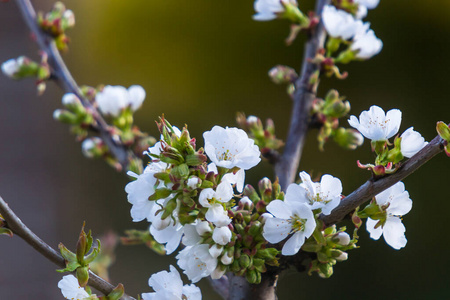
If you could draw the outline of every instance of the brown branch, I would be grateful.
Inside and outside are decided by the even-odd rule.
[[[371,179],[369,180],[342,200],[339,206],[333,210],[331,214],[327,216],[321,215],[320,219],[328,226],[335,224],[343,220],[345,216],[352,212],[354,209],[383,191],[410,175],[436,155],[443,151],[444,144],[444,140],[437,135],[430,143],[415,155],[409,159],[393,174],[377,179]]]
[[[7,203],[0,197],[0,213],[6,222],[6,226],[15,234],[23,239],[27,243],[42,255],[59,267],[64,269],[66,266],[64,258],[55,250],[48,245],[29,229],[15,214],[9,207]],[[89,280],[88,284],[99,291],[106,295],[108,295],[115,287],[97,275],[90,271]],[[132,297],[125,294],[121,299],[126,300],[136,300]]]
[[[276,175],[279,179],[282,189],[286,189],[288,185],[294,181],[300,161],[309,124],[311,106],[313,101],[316,97],[316,92],[317,84],[311,84],[310,81],[312,75],[319,70],[320,66],[309,61],[316,56],[318,50],[323,48],[326,36],[322,21],[313,30],[310,38],[306,44],[302,66],[301,74],[295,83],[296,89],[293,99],[294,103],[291,117],[291,121],[285,147],[284,152],[280,160],[275,167]],[[315,12],[320,17],[324,6],[330,4],[331,0],[317,0]]]
[[[52,75],[57,83],[64,88],[66,92],[75,94],[82,102],[83,106],[89,111],[91,112],[96,122],[96,128],[99,132],[102,139],[108,147],[113,156],[115,157],[125,171],[130,158],[134,157],[134,154],[126,149],[120,142],[113,138],[109,131],[109,127],[98,111],[83,95],[79,87],[66,66],[60,54],[52,37],[50,36],[40,28],[36,20],[36,13],[30,1],[28,0],[16,0],[16,2],[28,27],[35,37],[38,44],[41,50],[47,53],[49,65],[52,67]]]

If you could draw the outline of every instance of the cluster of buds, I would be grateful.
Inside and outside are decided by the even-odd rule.
[[[41,53],[41,62],[39,63],[32,61],[29,57],[21,56],[17,58],[10,59],[2,64],[1,68],[3,73],[7,76],[12,79],[18,80],[26,78],[32,77],[36,78],[36,83],[38,94],[41,95],[45,91],[46,87],[46,81],[50,78],[51,74],[50,68],[47,61],[48,58],[46,53]]]
[[[307,252],[312,252],[316,254],[316,258],[311,261],[309,272],[310,276],[313,272],[317,272],[320,277],[325,278],[329,278],[333,273],[333,266],[338,262],[347,260],[348,256],[346,251],[357,248],[356,244],[358,240],[356,234],[356,229],[352,239],[345,231],[346,229],[344,226],[337,231],[335,225],[327,228],[322,231],[318,227],[324,225],[318,221],[317,226],[312,238],[308,239],[303,246],[302,249]]]
[[[324,99],[315,99],[312,106],[312,111],[314,115],[314,120],[320,124],[320,130],[318,136],[319,148],[323,150],[324,145],[329,138],[332,137],[336,143],[344,148],[353,150],[362,144],[364,139],[360,133],[353,129],[347,129],[339,126],[339,119],[346,116],[350,110],[350,105],[349,101],[345,101],[345,97],[340,97],[338,91],[334,90],[330,90]]]
[[[42,29],[53,37],[57,47],[61,51],[66,51],[68,47],[69,38],[65,34],[66,30],[74,27],[75,23],[75,18],[74,13],[66,8],[62,2],[56,2],[52,10],[44,15],[42,12],[38,12],[37,21],[39,25]]]
[[[290,67],[282,65],[278,65],[269,70],[268,75],[271,80],[276,84],[287,84],[287,92],[289,96],[293,97],[293,96],[295,92],[295,81],[297,80],[298,76],[298,75],[294,69]]]
[[[448,125],[441,121],[439,123],[438,121],[436,128],[439,135],[445,142],[444,143],[444,148],[446,155],[450,157],[450,130]]]
[[[276,138],[275,131],[275,127],[274,123],[272,119],[267,119],[264,127],[263,125],[261,119],[255,116],[250,116],[246,117],[244,113],[238,113],[236,119],[238,126],[247,132],[250,138],[254,140],[256,145],[259,147],[263,157],[270,159],[274,151],[276,151],[284,145],[283,141]]]
[[[60,272],[71,272],[76,271],[76,275],[78,282],[81,287],[85,287],[87,285],[89,278],[89,265],[96,258],[100,251],[100,242],[101,241],[97,240],[98,247],[93,247],[93,239],[90,230],[87,235],[84,230],[84,223],[76,246],[76,253],[74,253],[69,250],[60,242],[59,247],[61,254],[65,260],[66,264],[66,268],[57,271]]]

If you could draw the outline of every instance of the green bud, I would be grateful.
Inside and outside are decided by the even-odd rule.
[[[248,282],[252,284],[256,284],[258,279],[257,272],[256,270],[247,270],[246,275],[247,276],[245,276]]]
[[[301,249],[304,251],[309,252],[314,252],[312,253],[319,252],[322,248],[323,246],[315,242],[305,242]]]
[[[256,191],[251,185],[247,184],[244,189],[243,194],[252,200],[253,203],[255,203],[261,200],[261,199]]]
[[[318,266],[319,272],[319,276],[323,277],[324,278],[330,278],[333,273],[333,268],[331,264],[332,263],[319,263]]]
[[[274,83],[278,84],[291,83],[295,81],[298,77],[298,75],[294,69],[287,66],[279,65],[276,66],[269,70],[268,74],[270,78]]]
[[[87,285],[89,278],[89,267],[87,266],[85,267],[81,267],[77,268],[76,272],[76,276],[78,280],[78,282],[81,287],[85,287]]]
[[[253,236],[256,236],[260,234],[262,229],[261,223],[258,221],[254,221],[250,223],[252,224],[251,225],[249,230],[249,234]]]
[[[80,120],[78,116],[66,110],[60,109],[58,109],[54,111],[53,116],[54,119],[63,123],[68,124],[74,125],[80,123]]]
[[[194,153],[196,154],[191,154],[186,156],[186,164],[190,166],[197,166],[207,161],[207,159],[206,155],[198,153]]]
[[[450,142],[450,129],[447,124],[443,123],[445,122],[439,121],[441,122],[437,122],[437,124],[436,129],[440,137],[448,142]]]
[[[251,265],[251,259],[248,255],[244,254],[240,256],[239,260],[239,264],[242,268],[246,269],[247,268]]]
[[[232,264],[231,265],[230,269],[235,273],[239,272],[241,269],[241,267],[238,260],[234,260]]]
[[[107,295],[107,299],[110,300],[118,300],[123,296],[124,292],[124,286],[120,283]]]
[[[326,45],[326,50],[331,54],[337,51],[338,50],[341,43],[341,39],[337,38],[329,37],[328,41]]]
[[[362,135],[356,130],[352,129],[346,129],[341,127],[334,131],[333,139],[337,144],[346,149],[353,150],[362,145],[364,141],[364,139]]]

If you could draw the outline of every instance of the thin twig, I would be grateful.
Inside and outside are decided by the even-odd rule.
[[[410,175],[436,155],[443,151],[444,144],[444,140],[437,135],[430,143],[415,155],[409,159],[393,174],[377,179],[371,179],[369,180],[342,200],[339,206],[334,209],[331,214],[327,216],[321,215],[320,218],[325,224],[327,226],[338,223],[347,215],[359,206],[373,197]]]
[[[120,142],[113,138],[109,130],[109,126],[99,113],[97,109],[84,97],[79,87],[66,66],[60,54],[52,37],[43,31],[39,26],[36,19],[36,13],[30,1],[28,0],[15,0],[28,27],[35,37],[38,44],[41,50],[47,53],[49,65],[52,67],[52,76],[54,76],[57,83],[64,88],[66,92],[75,94],[82,102],[83,106],[89,111],[90,111],[97,124],[96,128],[99,132],[102,139],[108,147],[110,151],[120,164],[125,172],[130,159],[134,155],[132,152],[127,150]]]
[[[324,47],[326,35],[322,21],[314,28],[310,38],[306,44],[302,66],[301,74],[299,78],[296,82],[296,91],[293,98],[294,103],[291,117],[291,121],[284,151],[280,160],[275,167],[276,174],[279,179],[281,187],[285,190],[290,183],[294,182],[297,171],[300,161],[309,124],[311,106],[313,101],[316,97],[316,92],[317,84],[311,84],[310,81],[312,75],[319,70],[320,66],[309,61],[316,56],[318,50]],[[320,16],[325,5],[330,4],[331,0],[317,0],[315,11],[316,15]]]
[[[65,268],[66,266],[64,258],[29,229],[17,216],[9,207],[7,203],[0,197],[0,213],[6,222],[6,226],[15,234],[20,237],[37,251],[60,268]],[[92,272],[90,270],[88,285],[107,295],[114,289],[114,286]],[[132,297],[125,294],[121,299],[126,300],[136,300]]]

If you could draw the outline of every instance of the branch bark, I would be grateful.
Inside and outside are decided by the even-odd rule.
[[[310,81],[312,75],[319,70],[320,66],[309,61],[314,58],[318,50],[324,46],[326,35],[322,21],[320,22],[311,34],[310,38],[306,44],[300,78],[295,82],[296,90],[293,100],[294,101],[289,130],[283,154],[275,167],[276,175],[279,179],[280,184],[283,190],[291,183],[294,182],[300,161],[305,140],[309,125],[309,115],[312,103],[316,96],[316,92],[317,84],[311,84]],[[324,6],[330,4],[332,0],[318,0],[316,4],[315,13],[320,16]]]
[[[109,127],[96,108],[83,96],[79,87],[66,66],[58,50],[52,37],[43,31],[39,26],[36,20],[36,13],[30,0],[15,0],[22,14],[23,18],[36,39],[37,43],[41,50],[48,54],[48,62],[52,69],[52,76],[64,88],[66,92],[75,94],[82,102],[83,106],[91,112],[97,124],[96,130],[98,129],[100,136],[107,146],[112,154],[117,160],[125,171],[130,159],[134,157],[134,154],[126,149],[121,143],[110,134]]]
[[[0,214],[2,215],[6,222],[7,227],[15,234],[21,238],[38,252],[56,265],[61,268],[65,268],[66,266],[64,258],[60,254],[41,239],[25,225],[9,207],[7,203],[0,197]],[[89,280],[88,284],[99,291],[106,295],[108,295],[115,287],[94,273],[90,271]],[[132,297],[124,294],[121,300],[136,300]]]

